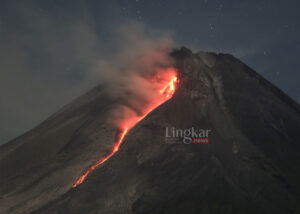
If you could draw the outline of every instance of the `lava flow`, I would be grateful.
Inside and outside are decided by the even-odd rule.
[[[156,91],[157,95],[157,99],[153,100],[148,106],[145,106],[143,113],[140,115],[133,116],[124,120],[119,126],[119,130],[121,130],[117,136],[117,138],[116,142],[114,142],[112,150],[110,154],[102,158],[97,161],[86,170],[76,181],[73,185],[72,187],[74,188],[81,184],[85,180],[87,176],[99,166],[105,162],[111,157],[118,151],[120,146],[122,143],[125,136],[131,128],[144,118],[151,112],[155,109],[160,105],[171,98],[175,92],[177,80],[176,73],[173,68],[169,74],[168,80],[164,80],[161,84],[162,87]]]

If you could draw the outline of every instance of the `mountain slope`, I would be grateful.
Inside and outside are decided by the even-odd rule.
[[[89,165],[109,151],[115,136],[115,130],[106,122],[109,110],[118,102],[107,95],[105,86],[96,88],[69,105],[28,133],[2,147],[0,151],[0,169],[2,173],[0,183],[0,201],[1,213],[143,213],[298,213],[299,209],[300,175],[299,171],[300,107],[285,94],[244,64],[230,55],[199,52],[193,53],[185,47],[172,52],[179,75],[180,82],[172,99],[157,108],[131,130],[125,138],[119,152],[88,176],[85,182],[76,188],[70,188],[75,180]],[[209,144],[171,144],[166,142],[166,127],[206,129],[211,130]]]

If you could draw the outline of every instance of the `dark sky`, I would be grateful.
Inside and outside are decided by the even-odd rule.
[[[199,50],[230,53],[242,60],[297,101],[300,101],[299,67],[300,35],[299,25],[300,15],[299,11],[300,2],[295,0],[284,1],[274,0],[188,0],[184,1],[172,0],[110,0],[70,1],[54,0],[32,1],[5,0],[0,2],[0,145],[28,130],[36,125],[63,106],[100,82],[101,78],[97,79],[87,71],[98,58],[110,59],[127,42],[117,32],[119,27],[128,28],[128,35],[137,29],[127,26],[127,22],[136,22],[143,26],[143,35],[149,39],[164,35],[173,39],[175,47],[183,45],[194,50]]]

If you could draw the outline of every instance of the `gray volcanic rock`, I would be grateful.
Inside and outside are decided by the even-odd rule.
[[[96,88],[64,108],[30,132],[1,147],[0,152],[0,169],[1,173],[0,188],[0,213],[60,213],[64,214],[95,213],[190,213],[299,213],[300,174],[299,170],[300,106],[278,89],[240,61],[230,55],[199,52],[193,53],[185,47],[172,52],[179,74],[180,82],[172,99],[157,108],[131,130],[125,138],[119,152],[89,175],[85,182],[72,190],[72,185],[79,175],[98,158],[108,153],[115,136],[115,129],[107,123],[108,112],[118,101],[107,96],[104,86]],[[170,144],[165,141],[165,127],[211,129],[210,144]]]

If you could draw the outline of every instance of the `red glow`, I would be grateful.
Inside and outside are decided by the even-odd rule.
[[[166,85],[165,85],[163,89],[160,90],[161,95],[162,94],[166,94],[166,98],[168,98],[174,94],[175,90],[175,84],[177,80],[177,77],[176,76],[172,78],[170,82]]]
[[[72,188],[76,187],[81,184],[92,171],[105,162],[116,153],[119,149],[122,143],[125,136],[131,128],[144,118],[151,112],[160,105],[171,98],[175,92],[177,80],[176,73],[174,69],[168,69],[167,72],[164,72],[164,77],[157,75],[155,82],[159,85],[160,89],[155,92],[155,98],[147,105],[145,107],[141,115],[131,115],[130,117],[126,117],[121,122],[120,120],[119,129],[123,131],[118,135],[118,139],[113,145],[112,150],[110,154],[100,159],[87,169],[85,173],[80,176],[73,185]]]
[[[122,131],[120,136],[117,142],[113,145],[113,149],[111,153],[107,156],[104,157],[100,159],[91,166],[85,173],[81,175],[73,185],[72,188],[76,187],[84,181],[88,174],[92,172],[97,167],[105,162],[118,151],[121,144],[125,136],[128,131],[127,129],[126,129]]]

